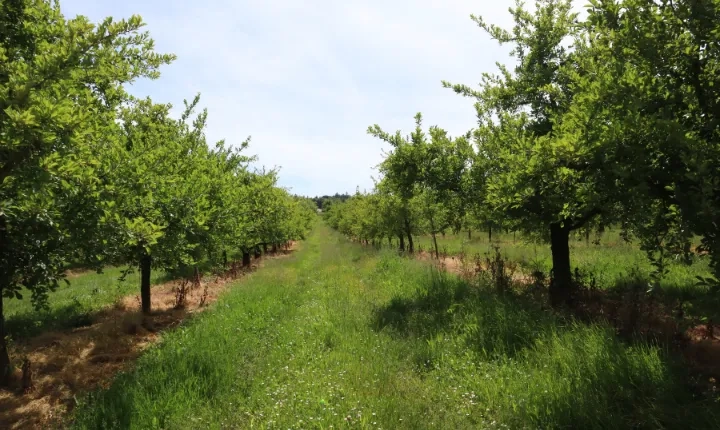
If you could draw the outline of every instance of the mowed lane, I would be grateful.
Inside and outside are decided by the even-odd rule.
[[[167,335],[163,343],[141,358],[134,373],[120,376],[110,390],[102,393],[80,408],[75,425],[79,428],[246,428],[250,426],[312,428],[344,423],[376,426],[382,421],[412,424],[411,416],[421,417],[421,410],[404,400],[416,397],[421,384],[410,363],[398,359],[410,352],[372,329],[373,308],[394,292],[368,278],[377,262],[373,253],[346,242],[324,225],[319,225],[294,255],[282,261],[269,262],[264,269],[245,279],[242,286],[232,290],[216,304],[216,308],[199,317],[189,325]]]

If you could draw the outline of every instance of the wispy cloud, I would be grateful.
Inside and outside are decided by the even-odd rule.
[[[249,152],[259,156],[259,165],[281,166],[281,184],[302,195],[316,195],[372,188],[372,167],[381,161],[382,144],[364,132],[374,122],[391,131],[412,129],[414,113],[422,111],[428,125],[439,124],[457,136],[476,125],[472,102],[441,87],[441,79],[470,84],[478,82],[482,72],[496,70],[495,61],[507,62],[507,48],[501,48],[469,20],[470,13],[481,15],[491,22],[507,26],[511,21],[506,9],[515,3],[510,0],[483,1],[457,0],[333,1],[247,0],[243,1],[221,0],[158,2],[131,0],[121,2],[106,0],[62,0],[61,5],[67,17],[82,13],[97,21],[107,16],[121,18],[136,13],[143,16],[159,50],[178,54],[178,60],[164,69],[160,80],[134,84],[135,93],[178,106],[198,92],[202,93],[202,105],[209,109],[208,135],[211,140],[223,139],[238,145],[248,134],[253,137]]]

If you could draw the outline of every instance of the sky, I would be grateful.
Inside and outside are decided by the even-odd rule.
[[[425,126],[438,125],[457,136],[476,126],[474,102],[442,87],[441,80],[477,86],[482,73],[497,71],[496,62],[510,63],[509,46],[500,46],[470,19],[470,14],[481,15],[486,21],[508,28],[512,23],[508,10],[515,0],[474,1],[468,0],[365,0],[361,1],[219,0],[161,2],[148,0],[61,0],[61,8],[67,19],[81,13],[96,22],[108,16],[118,19],[141,14],[159,52],[177,54],[177,61],[162,68],[160,80],[140,80],[129,89],[137,96],[149,96],[157,103],[171,103],[180,111],[185,100],[201,92],[201,106],[208,109],[207,137],[211,143],[222,139],[235,146],[252,135],[248,154],[258,156],[257,167],[280,167],[280,185],[299,195],[311,196],[372,190],[377,165],[389,147],[366,133],[368,126],[378,124],[389,133],[401,129],[405,135],[414,128],[413,115],[422,111]]]

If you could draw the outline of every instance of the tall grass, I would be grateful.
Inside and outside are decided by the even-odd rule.
[[[84,429],[121,428],[443,428],[720,428],[720,411],[712,399],[695,398],[684,384],[684,375],[663,350],[648,344],[623,345],[606,326],[587,326],[553,316],[532,303],[495,294],[489,286],[467,284],[452,276],[434,272],[421,262],[404,259],[388,251],[378,252],[347,243],[324,226],[319,226],[292,258],[272,261],[231,290],[209,310],[164,337],[164,341],[143,355],[133,370],[118,376],[110,388],[84,398],[74,417],[73,427]]]

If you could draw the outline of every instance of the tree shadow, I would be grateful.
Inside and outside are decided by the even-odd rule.
[[[437,335],[452,329],[454,324],[468,314],[472,314],[472,324],[478,325],[480,329],[470,329],[464,336],[466,347],[476,352],[480,352],[488,358],[499,357],[510,357],[532,344],[537,337],[552,330],[560,324],[562,318],[543,311],[541,306],[529,299],[509,292],[501,294],[485,286],[479,287],[457,277],[441,271],[432,270],[423,285],[420,285],[412,296],[395,296],[385,305],[374,310],[372,320],[373,329],[377,331],[385,331],[395,336],[431,339]]]
[[[566,394],[550,394],[533,391],[527,395],[534,407],[547,415],[534,423],[543,426],[542,422],[563,423],[571,428],[597,428],[598,424],[614,426],[620,422],[638,422],[637,428],[670,428],[689,418],[694,423],[720,423],[720,414],[716,402],[717,395],[707,381],[690,371],[684,359],[645,337],[619,338],[615,329],[599,314],[582,322],[573,312],[552,312],[538,297],[538,290],[520,284],[500,291],[490,283],[477,280],[470,282],[449,274],[432,270],[412,294],[396,296],[373,311],[371,322],[372,328],[398,338],[421,340],[413,348],[411,359],[420,373],[431,372],[442,367],[435,364],[451,349],[461,357],[473,357],[474,363],[491,363],[514,375],[498,386],[496,397],[518,396],[530,380],[546,380],[569,384]],[[619,285],[613,297],[624,298]],[[507,406],[511,417],[514,406]]]
[[[103,314],[103,309],[93,309],[76,299],[72,302],[58,306],[54,306],[46,310],[30,310],[14,313],[6,317],[6,330],[13,340],[21,340],[30,338],[50,330],[67,330],[90,326]],[[153,280],[153,289],[160,286],[186,278],[192,278],[195,273],[195,266],[188,266],[165,272]],[[231,261],[227,268],[217,267],[208,262],[204,262],[196,267],[203,277],[212,278],[225,277],[230,265],[237,262]],[[236,272],[241,273],[256,269],[263,258],[272,258],[285,256],[294,252],[294,248],[288,246],[288,248],[279,248],[275,251],[268,250],[261,258],[254,259],[253,265],[248,268],[238,268]],[[86,294],[87,291],[78,292],[78,296]],[[75,267],[84,267],[78,263]],[[105,305],[111,306],[112,302]]]

